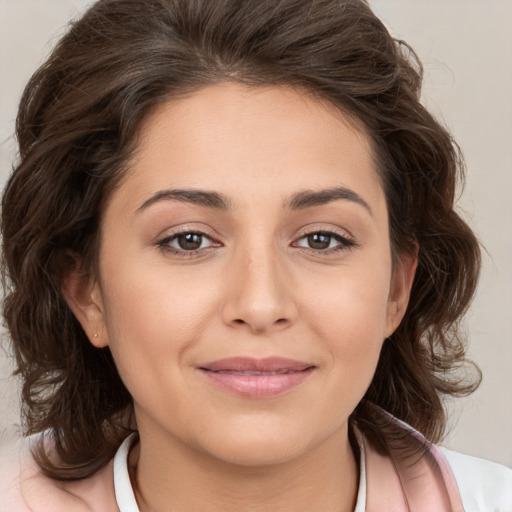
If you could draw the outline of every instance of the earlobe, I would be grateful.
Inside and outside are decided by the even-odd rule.
[[[73,270],[63,278],[62,291],[70,308],[82,327],[92,344],[98,348],[102,348],[108,345],[108,337],[105,327],[104,310],[100,286],[88,276],[78,270]]]
[[[409,301],[410,295],[418,262],[418,247],[411,253],[405,253],[398,256],[397,261],[394,266],[388,302],[388,308],[386,337],[390,336],[397,328],[405,315]]]

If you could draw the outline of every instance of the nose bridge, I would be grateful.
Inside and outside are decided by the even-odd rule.
[[[231,325],[244,326],[254,332],[261,332],[288,324],[294,319],[294,301],[286,282],[287,269],[283,261],[284,256],[278,249],[273,241],[268,239],[256,238],[244,244],[240,244],[234,252],[231,265],[229,288],[224,307],[224,316],[225,322]]]
[[[245,278],[246,284],[245,288],[249,297],[252,296],[256,300],[260,297],[267,299],[268,303],[275,302],[280,294],[280,284],[277,280],[278,273],[277,268],[279,265],[279,258],[271,244],[267,244],[267,247],[259,247],[257,251],[253,250],[246,254],[242,254],[241,259],[241,269],[243,274],[245,267]]]

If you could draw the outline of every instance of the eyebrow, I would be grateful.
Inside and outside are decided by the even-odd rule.
[[[224,210],[232,209],[232,203],[230,199],[223,194],[217,192],[191,189],[172,189],[159,191],[145,201],[136,211],[139,212],[146,209],[157,202],[173,200],[190,203],[209,208]],[[323,205],[338,200],[346,200],[357,204],[363,207],[372,215],[372,210],[366,201],[358,194],[352,190],[344,187],[337,187],[318,191],[312,190],[304,190],[295,194],[285,203],[285,207],[291,210],[301,210],[311,207]]]
[[[310,190],[301,191],[293,195],[287,203],[286,207],[292,210],[299,210],[315,206],[323,205],[338,200],[346,200],[357,204],[363,207],[372,215],[372,211],[368,203],[358,194],[352,190],[344,187],[337,187],[318,191]]]
[[[231,206],[231,202],[225,195],[215,192],[190,189],[175,189],[171,190],[163,190],[156,193],[144,202],[136,211],[139,212],[158,202],[163,201],[175,200],[195,204],[206,207],[222,210],[228,210]]]

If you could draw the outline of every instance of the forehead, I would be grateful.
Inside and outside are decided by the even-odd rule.
[[[356,192],[377,196],[382,192],[368,136],[356,122],[327,102],[316,99],[302,91],[283,87],[252,87],[231,83],[224,83],[202,89],[182,98],[171,100],[161,105],[142,123],[136,153],[120,189],[129,190],[141,199],[159,188],[185,187],[215,190],[221,188],[226,194],[236,196],[246,191],[256,193],[289,195],[301,188],[327,188],[338,186],[357,188]]]

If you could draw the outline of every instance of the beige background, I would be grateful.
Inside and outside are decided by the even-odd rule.
[[[487,250],[478,296],[468,315],[466,324],[471,345],[470,353],[484,371],[482,387],[470,398],[450,403],[452,429],[444,444],[454,449],[495,460],[512,467],[512,165],[512,14],[512,0],[370,0],[371,5],[396,35],[410,43],[424,62],[426,74],[424,100],[434,113],[448,125],[465,152],[468,169],[467,185],[460,202],[461,209],[480,237]],[[87,0],[0,0],[0,176],[3,183],[15,154],[15,146],[12,134],[17,102],[25,83],[60,35],[69,19],[81,11],[91,2]],[[8,377],[11,370],[10,360],[0,350],[0,443],[18,432],[18,396],[16,380]]]

